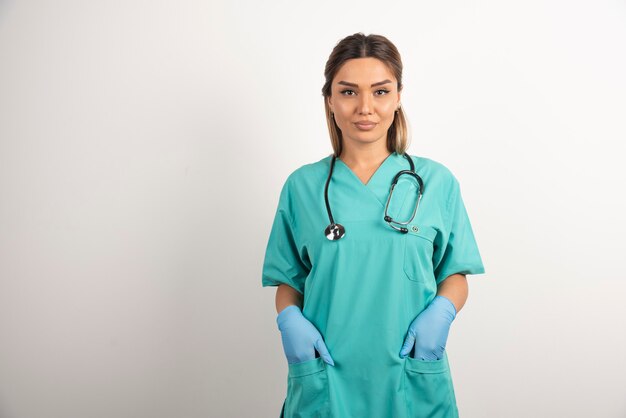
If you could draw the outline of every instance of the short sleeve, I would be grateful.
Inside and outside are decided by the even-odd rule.
[[[279,201],[266,249],[262,272],[262,286],[277,286],[281,284],[286,284],[304,294],[304,282],[309,273],[311,267],[305,250],[300,250],[297,243],[297,231],[293,228],[291,186],[288,178],[281,191]]]
[[[434,272],[437,286],[452,274],[481,274],[485,271],[479,251],[465,206],[462,197],[458,180],[452,175],[452,183],[447,204],[446,229],[435,241],[435,249],[433,257]]]

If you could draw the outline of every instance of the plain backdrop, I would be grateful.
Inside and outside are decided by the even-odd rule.
[[[263,1],[51,1],[0,1],[0,417],[5,418],[128,418],[277,417],[286,393],[287,365],[275,321],[274,288],[261,288],[261,267],[280,188],[291,171],[331,154],[321,95],[324,64],[337,41],[356,32],[383,34],[398,46],[404,65],[403,105],[411,126],[411,153],[440,161],[458,177],[487,273],[469,277],[469,299],[452,326],[447,347],[460,412],[463,418],[589,417],[626,418],[626,274],[621,263],[625,260],[626,3],[615,0],[313,2]]]

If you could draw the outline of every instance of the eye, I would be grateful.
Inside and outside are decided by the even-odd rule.
[[[386,94],[389,93],[389,90],[384,89],[380,89],[376,91],[377,95],[381,96]],[[382,92],[382,94],[377,94],[380,92]]]
[[[344,89],[346,90],[342,90],[341,93],[341,94],[346,95],[352,95],[350,94],[345,94],[348,92],[354,93],[354,91],[350,89]]]

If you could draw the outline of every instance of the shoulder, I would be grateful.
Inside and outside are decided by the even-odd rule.
[[[434,197],[445,203],[446,210],[449,214],[452,206],[461,199],[461,187],[458,179],[451,169],[439,161],[424,157],[415,157],[419,160],[416,161],[416,171],[421,176],[420,170],[417,161],[420,161],[422,169],[425,175],[424,182],[424,193],[429,194]]]
[[[310,198],[319,194],[319,190],[324,187],[328,175],[332,153],[314,162],[301,165],[289,173],[282,186],[279,199],[279,206],[284,207],[291,208],[296,204],[293,202],[303,202]]]
[[[450,168],[438,160],[423,156],[409,154],[415,163],[415,167],[416,171],[419,175],[424,177],[425,182],[429,181],[431,185],[435,185],[441,188],[448,190],[452,187],[458,186],[458,179]]]
[[[311,184],[318,184],[320,180],[325,181],[328,175],[332,154],[330,154],[314,162],[302,165],[291,172],[286,178],[285,185],[289,187],[296,188],[304,187]]]

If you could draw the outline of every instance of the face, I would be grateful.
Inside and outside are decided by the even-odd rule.
[[[390,69],[381,61],[376,58],[368,57],[346,60],[332,80],[331,93],[328,102],[337,124],[342,133],[345,149],[346,141],[359,145],[381,141],[386,148],[387,131],[393,122],[396,110],[400,102],[400,93],[397,89],[397,81]]]

